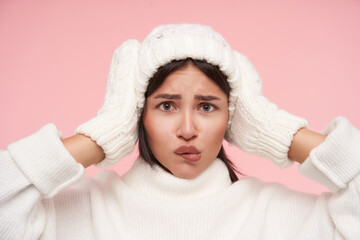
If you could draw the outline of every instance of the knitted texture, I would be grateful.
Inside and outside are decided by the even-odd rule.
[[[288,153],[294,134],[301,128],[307,128],[308,124],[305,119],[298,117],[281,110],[262,95],[261,85],[261,79],[253,66],[246,57],[235,51],[236,61],[240,70],[239,86],[234,94],[238,96],[233,121],[226,133],[226,140],[243,150],[271,160],[279,167],[284,168],[292,165],[293,162],[288,159]]]
[[[66,149],[60,139],[63,135],[58,130],[54,124],[47,124],[37,132],[28,137],[13,143],[8,146],[8,151],[17,165],[25,176],[27,180],[31,182],[38,190],[41,194],[47,198],[51,198],[61,189],[74,183],[80,177],[84,175],[84,167],[79,163],[77,163]],[[53,160],[48,164],[44,163],[42,159],[46,159]],[[10,166],[4,170],[12,172]],[[11,177],[7,180],[12,181],[17,177]],[[60,160],[56,157],[63,156]],[[52,142],[48,140],[52,138]]]
[[[77,134],[84,134],[90,137],[104,150],[105,155],[105,159],[96,165],[99,167],[109,167],[133,151],[137,138],[137,132],[136,130],[138,118],[136,107],[135,76],[135,68],[137,60],[138,52],[140,45],[137,40],[129,40],[125,42],[114,52],[108,77],[105,98],[102,108],[98,112],[96,117],[78,127],[75,132]]]

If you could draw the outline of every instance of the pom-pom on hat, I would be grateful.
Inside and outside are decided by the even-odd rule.
[[[195,24],[171,24],[156,27],[144,40],[139,51],[138,64],[136,68],[136,85],[138,108],[143,109],[145,102],[145,94],[149,81],[156,72],[158,68],[169,63],[173,60],[180,60],[190,58],[197,60],[204,60],[213,65],[218,66],[221,71],[227,76],[227,80],[231,89],[229,99],[229,121],[228,125],[230,124],[233,116],[237,97],[235,93],[239,83],[238,79],[240,74],[233,51],[223,37],[218,33],[214,31],[211,27]]]

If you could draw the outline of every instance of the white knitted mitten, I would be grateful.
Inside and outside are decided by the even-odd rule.
[[[232,122],[227,131],[226,136],[227,141],[237,146],[244,151],[272,160],[278,167],[283,168],[291,166],[293,162],[288,159],[288,152],[294,134],[301,128],[307,128],[308,124],[305,119],[298,117],[281,110],[262,95],[261,86],[261,79],[253,66],[246,57],[235,51],[234,52],[240,70],[239,83],[235,93],[238,97],[235,106],[235,110]]]
[[[106,92],[103,105],[98,112],[96,117],[81,125],[75,131],[76,134],[83,134],[88,136],[98,144],[105,151],[105,159],[95,165],[98,167],[110,167],[122,158],[131,153],[135,145],[137,138],[137,123],[138,119],[137,108],[137,101],[135,89],[135,71],[140,43],[136,40],[128,40],[115,50],[112,60],[107,82]]]

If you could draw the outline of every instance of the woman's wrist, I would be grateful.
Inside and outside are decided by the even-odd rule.
[[[101,161],[105,158],[105,155],[103,149],[99,146],[91,138],[86,136],[82,134],[78,134],[71,137],[67,138],[63,140],[62,141],[65,147],[77,162],[82,164],[85,168]]]
[[[302,163],[307,159],[312,149],[316,147],[325,141],[326,136],[316,132],[303,128],[302,128],[294,135],[288,154],[289,159],[297,162],[301,164]]]

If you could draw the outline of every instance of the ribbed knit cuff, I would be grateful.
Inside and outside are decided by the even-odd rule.
[[[84,169],[82,165],[76,162],[75,160],[66,149],[61,141],[61,134],[53,124],[48,124],[32,135],[13,143],[8,146],[8,151],[11,157],[16,163],[19,168],[30,181],[41,193],[45,197],[49,198],[54,196],[58,192],[76,181],[82,177],[84,173]]]
[[[247,102],[244,100],[238,103],[230,129],[226,132],[226,139],[232,144],[234,144],[244,151],[255,154],[259,156],[270,160],[279,167],[283,168],[291,166],[294,162],[288,159],[288,152],[295,133],[302,128],[307,128],[308,124],[305,119],[295,116],[282,110],[279,110],[275,104],[271,103],[266,99],[260,96],[256,101],[251,101]]]
[[[99,163],[95,166],[104,168],[109,167],[113,165],[122,158],[129,154],[133,151],[137,139],[136,126],[137,122],[136,117],[136,113],[133,113],[133,115],[126,118],[120,118],[121,114],[115,111],[109,111],[102,113],[85,123],[81,125],[75,130],[75,134],[83,134],[89,137],[99,145],[103,150],[105,154],[105,158]]]
[[[28,186],[32,184],[31,183],[24,174],[19,168],[12,158],[8,151],[6,151],[0,150],[0,160],[1,164],[0,173],[0,201],[10,194],[21,191]]]
[[[349,182],[357,175],[360,173],[360,150],[359,146],[360,140],[360,131],[351,125],[351,124],[345,117],[337,117],[321,132],[327,136],[326,141],[311,151],[308,159],[298,167],[300,173],[309,178],[318,182],[326,187],[333,192],[346,187]]]
[[[117,150],[110,155],[108,154],[107,153],[105,159],[95,165],[96,167],[103,168],[107,168],[112,166],[118,162],[121,159],[130,154],[133,150],[136,143],[137,136],[135,132],[134,135],[124,134],[122,134],[111,140],[115,143],[109,143],[109,145],[115,145],[115,144],[119,147],[114,150]]]
[[[271,160],[280,168],[285,168],[290,166],[294,163],[288,157],[288,152],[292,142],[294,135],[302,128],[308,128],[308,123],[306,119],[293,115],[285,111],[281,110],[277,110],[275,116],[271,119],[269,124],[265,125],[268,126],[261,130],[260,136],[257,142],[258,151],[260,152],[259,155]]]

